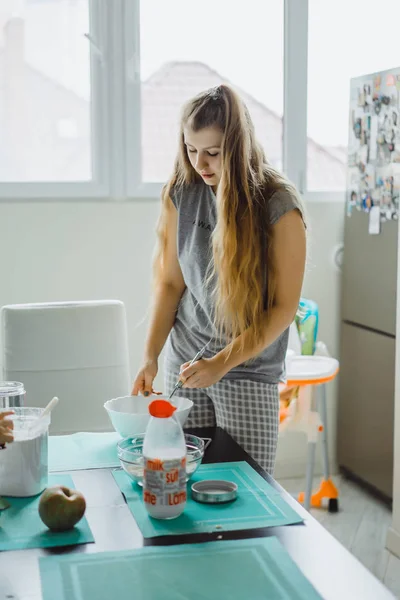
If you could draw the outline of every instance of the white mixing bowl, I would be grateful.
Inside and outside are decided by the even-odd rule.
[[[147,397],[141,396],[125,396],[112,399],[105,402],[104,406],[115,430],[124,438],[133,436],[144,433],[150,418],[148,407],[153,400],[160,399],[160,396],[152,395]],[[173,396],[172,402],[177,408],[175,413],[182,427],[184,426],[193,405],[192,401],[186,398]]]

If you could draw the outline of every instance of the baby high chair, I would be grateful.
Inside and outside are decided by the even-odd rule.
[[[281,403],[279,432],[290,431],[303,431],[308,437],[308,454],[305,492],[300,493],[298,499],[308,511],[310,507],[321,507],[325,499],[328,503],[328,512],[338,512],[338,491],[330,477],[327,440],[326,384],[335,378],[339,369],[339,364],[337,360],[329,356],[324,345],[316,342],[318,327],[318,308],[315,302],[301,299],[297,316],[291,327],[289,339],[289,348],[286,360],[287,383],[280,386],[280,397]],[[321,434],[323,458],[323,471],[324,477],[318,490],[312,495],[312,484],[315,460],[315,449],[319,434]],[[313,394],[314,388],[319,394],[318,408]]]

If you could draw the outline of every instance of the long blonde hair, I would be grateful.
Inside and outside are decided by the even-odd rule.
[[[167,236],[166,226],[171,194],[179,188],[184,191],[185,187],[202,180],[190,163],[184,140],[184,127],[190,127],[194,132],[210,126],[222,130],[223,138],[221,151],[222,163],[222,172],[217,191],[217,223],[212,236],[212,258],[206,283],[211,284],[215,308],[214,315],[215,326],[220,337],[231,340],[240,335],[252,325],[248,333],[250,344],[259,344],[263,336],[265,313],[269,314],[275,300],[276,282],[275,262],[272,252],[272,226],[270,222],[269,200],[277,190],[287,190],[300,203],[296,190],[281,174],[268,164],[263,149],[255,138],[254,127],[248,111],[240,97],[230,86],[223,84],[201,93],[187,103],[183,108],[179,136],[179,148],[173,172],[162,193],[162,207],[157,228],[158,244],[154,265],[155,281],[162,275]]]

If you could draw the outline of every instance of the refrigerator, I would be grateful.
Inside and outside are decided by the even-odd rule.
[[[340,365],[338,407],[337,452],[338,463],[342,472],[368,486],[390,501],[392,497],[393,467],[395,358],[397,262],[398,225],[400,184],[400,67],[352,79],[350,89],[349,133],[342,283],[340,338]]]

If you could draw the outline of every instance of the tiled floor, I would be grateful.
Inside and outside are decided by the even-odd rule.
[[[332,478],[339,489],[339,512],[335,514],[324,510],[312,509],[312,513],[319,522],[347,548],[377,577],[391,590],[395,597],[400,598],[400,560],[385,549],[387,530],[391,522],[391,511],[387,506],[370,495],[357,485],[341,476]],[[278,482],[290,493],[296,497],[299,491],[304,490],[304,479],[282,479]],[[315,479],[315,488],[319,487],[319,479]]]

